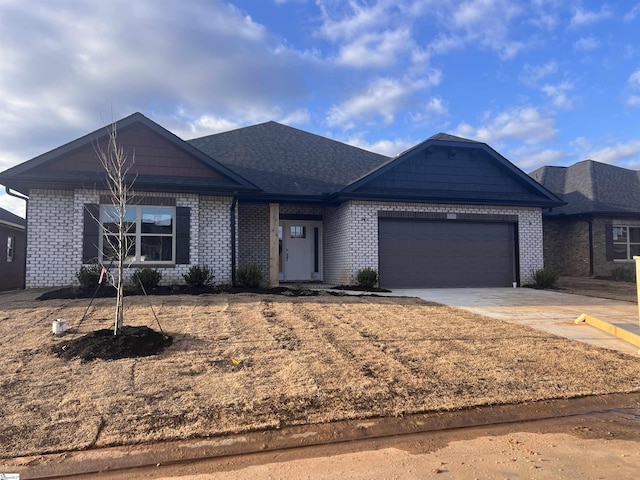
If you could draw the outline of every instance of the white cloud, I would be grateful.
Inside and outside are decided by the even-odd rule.
[[[439,97],[432,97],[423,105],[422,109],[415,112],[410,115],[411,121],[414,127],[422,125],[431,125],[442,124],[438,121],[443,117],[448,116],[449,112],[448,107],[443,99]]]
[[[0,207],[13,213],[21,217],[25,218],[26,212],[26,203],[25,201],[6,194],[3,186],[0,192]]]
[[[373,152],[386,156],[393,157],[406,150],[417,143],[415,141],[404,139],[394,139],[396,140],[381,139],[371,143],[357,136],[354,136],[344,141],[345,143]]]
[[[458,126],[456,135],[474,139],[491,144],[507,139],[523,141],[527,143],[533,143],[551,140],[557,133],[553,118],[543,117],[535,107],[523,107],[506,111],[494,116],[488,115],[484,125],[476,127],[463,123]]]
[[[570,23],[570,27],[577,28],[590,25],[612,17],[613,13],[608,5],[603,5],[599,11],[592,11],[586,10],[581,7],[575,8]]]
[[[588,36],[590,37],[585,37],[581,38],[573,43],[574,49],[578,51],[591,51],[595,50],[599,48],[601,44],[599,40],[592,36]]]
[[[409,29],[398,29],[400,30],[388,31],[379,34],[377,33],[365,34],[359,37],[352,42],[340,48],[338,63],[357,68],[374,66],[379,67],[388,67],[396,63],[399,59],[399,55],[403,52],[411,50],[412,45],[411,35]]]
[[[289,125],[302,125],[309,124],[311,120],[311,115],[307,109],[298,109],[283,116],[278,119],[278,122]]]
[[[425,111],[431,114],[438,115],[444,115],[448,113],[448,109],[444,102],[441,98],[433,97],[428,102],[425,107]]]
[[[639,155],[640,153],[640,141],[634,140],[624,143],[618,143],[612,146],[602,148],[588,153],[588,158],[601,162],[611,164],[616,164],[622,161],[630,159]]]
[[[640,14],[640,3],[637,3],[623,16],[623,20],[628,23],[634,21]]]
[[[465,40],[462,36],[456,35],[447,35],[439,34],[429,43],[428,48],[429,52],[435,55],[444,55],[456,50],[464,48],[466,44]]]
[[[625,99],[624,103],[627,107],[636,108],[640,108],[640,95],[628,95]]]
[[[366,92],[357,95],[348,100],[341,105],[332,107],[327,117],[326,121],[329,126],[343,126],[348,128],[356,120],[360,120],[365,117],[374,116],[381,116],[384,123],[388,124],[392,122],[395,114],[400,107],[404,99],[411,93],[411,89],[398,80],[387,78],[382,78],[371,83]]]
[[[206,114],[201,116],[194,121],[189,123],[190,129],[190,134],[187,138],[198,137],[231,130],[238,128],[242,125],[238,123],[224,118]]]
[[[307,88],[302,78],[321,69],[317,60],[280,47],[281,41],[247,15],[221,0],[165,1],[162,9],[154,2],[115,0],[108,2],[40,2],[37,8],[31,8],[21,2],[12,7],[0,1],[0,28],[4,39],[0,44],[0,122],[0,158],[13,159],[16,151],[21,151],[20,162],[100,127],[105,122],[139,111],[160,122],[169,118],[167,127],[188,130],[188,125],[211,118],[225,118],[240,124],[282,116],[283,112],[296,110],[307,97]]]
[[[513,2],[505,0],[471,0],[458,4],[454,4],[451,19],[455,28],[465,33],[465,44],[476,43],[497,53],[504,59],[512,58],[528,46],[523,42],[510,39],[511,27],[514,20],[524,14],[524,9],[519,5]]]
[[[554,105],[559,108],[567,110],[573,107],[572,101],[569,97],[567,92],[573,90],[574,86],[569,82],[566,81],[559,84],[553,85],[547,84],[542,87],[542,91],[548,96],[550,97]]]
[[[525,64],[519,79],[526,85],[533,87],[537,86],[542,79],[550,75],[555,74],[558,70],[558,64],[553,60],[541,65],[533,65]]]
[[[627,81],[627,93],[623,101],[624,105],[631,108],[636,108],[640,107],[640,96],[636,93],[640,88],[640,68],[632,73],[629,77]]]
[[[320,34],[330,40],[335,41],[353,38],[360,34],[373,31],[375,28],[385,24],[389,18],[387,2],[381,1],[377,2],[371,6],[355,2],[333,2],[330,0],[317,0],[317,3],[322,13],[323,23],[320,29]]]
[[[348,100],[339,105],[334,105],[330,110],[326,118],[326,123],[330,126],[340,126],[344,128],[352,128],[356,121],[373,121],[377,118],[381,118],[384,124],[389,124],[393,121],[398,110],[406,106],[409,99],[414,92],[439,84],[442,77],[438,70],[430,70],[426,76],[415,79],[380,78],[372,81],[364,92],[359,93]]]
[[[526,171],[532,171],[542,166],[553,165],[560,163],[570,158],[571,156],[565,152],[551,149],[545,149],[541,150],[537,148],[529,146],[524,146],[519,148],[513,149],[507,152],[508,158],[522,169]]]

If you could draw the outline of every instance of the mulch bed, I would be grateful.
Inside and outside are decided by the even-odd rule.
[[[191,295],[214,294],[228,294],[247,293],[281,295],[293,297],[329,295],[341,295],[337,292],[328,290],[315,290],[286,287],[282,286],[269,288],[258,288],[222,286],[198,287],[191,287],[187,285],[172,285],[170,286],[159,286],[146,289],[147,295]],[[36,300],[71,299],[94,298],[111,298],[116,296],[115,288],[102,284],[97,288],[73,287],[64,287],[46,292],[36,298]],[[349,285],[331,287],[335,290],[342,290],[368,292],[374,293],[379,292],[390,292],[390,290],[375,287],[371,288]],[[124,296],[136,296],[145,294],[140,288],[129,288],[124,291]]]
[[[96,359],[111,360],[144,357],[155,355],[161,352],[172,343],[172,337],[156,331],[146,326],[124,326],[118,335],[114,335],[113,329],[102,329],[94,331],[80,337],[56,344],[51,349],[52,353],[61,358],[67,360],[78,358],[84,361],[91,361]]]

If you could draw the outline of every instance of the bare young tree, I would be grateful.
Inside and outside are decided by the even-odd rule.
[[[106,174],[105,184],[112,206],[103,210],[104,218],[96,219],[103,224],[103,254],[108,249],[111,262],[116,264],[116,273],[110,275],[116,292],[116,307],[115,312],[114,335],[119,333],[123,325],[124,270],[127,265],[130,251],[135,247],[134,242],[128,234],[135,225],[135,218],[130,219],[127,213],[127,205],[130,205],[134,195],[133,188],[135,176],[129,174],[135,160],[135,153],[130,160],[125,153],[123,147],[118,144],[116,125],[112,124],[108,131],[106,149],[98,143],[95,149],[99,160]]]

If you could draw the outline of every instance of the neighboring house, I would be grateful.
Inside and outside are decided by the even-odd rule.
[[[25,219],[16,215],[4,209],[0,208],[0,291],[5,290],[24,288],[25,278],[25,266],[26,236],[25,232],[26,224]]]
[[[161,270],[163,283],[181,283],[190,266],[207,264],[213,269],[216,283],[232,283],[237,265],[258,264],[269,283],[311,281],[338,284],[353,283],[358,270],[369,267],[379,270],[382,287],[507,286],[531,281],[532,273],[543,266],[542,233],[542,209],[563,204],[558,198],[485,144],[439,133],[392,159],[274,122],[269,122],[185,142],[138,112],[116,123],[118,142],[135,161],[131,170],[136,176],[131,212],[136,250],[131,260],[134,267],[147,266]],[[74,284],[79,266],[97,261],[108,263],[103,251],[103,229],[94,218],[104,219],[109,208],[103,185],[104,173],[96,158],[95,148],[108,134],[104,128],[1,173],[0,183],[29,197],[28,206],[27,287]]]
[[[612,268],[623,266],[634,268],[633,255],[640,255],[640,172],[590,160],[586,160],[567,167],[545,166],[533,172],[529,175],[560,197],[567,204],[543,212],[545,265],[556,270],[563,275],[586,276],[609,276]]]

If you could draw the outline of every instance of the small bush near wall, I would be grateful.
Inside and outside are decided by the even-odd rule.
[[[534,272],[534,283],[536,287],[543,288],[553,288],[555,287],[559,277],[558,273],[554,270],[546,268],[540,269]]]
[[[82,288],[86,288],[95,287],[98,283],[100,277],[101,271],[101,266],[96,264],[96,265],[85,266],[81,266],[80,270],[77,272],[76,276]]]
[[[364,287],[369,288],[373,288],[378,282],[378,275],[376,270],[368,267],[357,272],[356,280],[358,285]]]
[[[149,268],[143,268],[141,269],[137,269],[132,276],[132,280],[133,284],[137,287],[141,284],[145,289],[149,288],[153,288],[157,287],[162,277],[162,274],[158,270]]]
[[[262,271],[258,265],[254,263],[249,264],[245,265],[239,267],[236,273],[236,278],[238,285],[245,287],[252,288],[257,288],[261,286],[263,279]]]
[[[191,287],[204,287],[213,286],[214,282],[214,276],[212,272],[207,265],[201,267],[196,265],[190,267],[189,271],[185,274],[182,275],[187,285]]]
[[[611,269],[611,274],[612,278],[616,281],[627,282],[635,282],[635,268],[631,267],[618,266]]]

